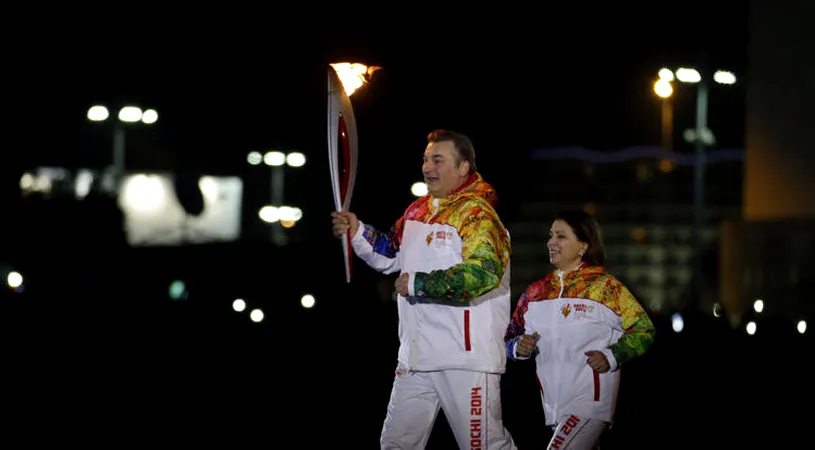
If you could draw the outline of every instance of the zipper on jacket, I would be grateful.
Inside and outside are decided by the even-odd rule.
[[[558,298],[562,298],[565,286],[563,276],[564,272],[562,270],[558,270],[558,274],[560,285],[560,289],[559,293]]]
[[[425,223],[430,223],[430,222],[435,216],[438,211],[439,201],[439,199],[435,198],[434,198],[432,202],[433,206],[433,211],[431,215],[428,218]]]
[[[593,374],[594,388],[594,401],[599,401],[600,397],[600,379],[599,374],[596,370],[592,370]]]
[[[464,310],[464,337],[465,351],[471,351],[470,328],[470,310],[466,309],[468,310]]]
[[[567,272],[563,270],[558,269],[560,270],[557,271],[560,283],[560,289],[559,293],[558,298],[562,298],[563,293],[565,288],[564,278],[564,274]],[[582,263],[581,262],[578,266],[573,269],[569,271],[574,271],[579,269],[581,267]]]

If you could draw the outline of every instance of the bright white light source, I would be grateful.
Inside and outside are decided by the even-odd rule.
[[[415,182],[411,187],[411,192],[414,196],[419,197],[423,197],[421,196],[427,195],[428,191],[427,185],[423,182]]]
[[[674,78],[674,74],[670,69],[664,68],[662,68],[658,73],[659,78],[668,82],[674,81],[675,77]]]
[[[311,308],[314,306],[315,302],[315,298],[310,294],[305,294],[301,299],[301,305],[305,308]]]
[[[654,87],[654,91],[659,97],[663,98],[667,98],[671,96],[673,92],[673,89],[670,82],[664,79],[660,79],[655,82]]]
[[[806,330],[807,326],[807,325],[806,321],[802,320],[800,321],[799,321],[797,325],[797,329],[800,334],[804,334]]]
[[[251,311],[250,315],[250,319],[254,322],[258,323],[262,321],[264,318],[264,313],[259,309],[255,309]]]
[[[10,288],[15,289],[19,288],[23,283],[23,278],[20,273],[15,271],[10,271],[7,277],[7,283]]]
[[[715,72],[713,77],[715,82],[722,84],[731,85],[736,83],[736,76],[732,72],[724,71],[719,70]]]
[[[265,206],[260,209],[259,214],[260,219],[268,223],[272,223],[276,222],[280,220],[280,213],[278,208],[273,206]]]
[[[764,304],[763,300],[759,299],[756,299],[753,305],[755,312],[760,313],[762,312],[764,308]]]
[[[302,217],[302,210],[299,208],[287,206],[282,206],[278,208],[279,216],[280,221],[299,221]]]
[[[251,165],[256,165],[260,164],[263,160],[263,155],[259,152],[255,151],[251,151],[247,156],[247,162]]]
[[[219,188],[218,183],[214,177],[205,176],[200,178],[198,184],[200,189],[202,193],[205,198],[211,201],[217,201],[219,194]]]
[[[305,155],[299,152],[291,152],[286,157],[286,162],[289,166],[294,167],[301,167],[305,164],[306,160]]]
[[[672,327],[674,331],[678,333],[681,332],[684,328],[684,322],[682,316],[678,313],[676,313],[672,315]]]
[[[36,178],[30,173],[25,172],[22,176],[20,180],[20,188],[25,191],[32,190],[36,182]]]
[[[118,117],[122,122],[127,122],[131,123],[140,121],[143,114],[141,108],[131,106],[127,106],[122,108],[119,112]]]
[[[701,81],[701,76],[697,70],[689,68],[679,68],[676,72],[676,77],[679,81],[687,83],[696,83]]]
[[[246,306],[246,302],[242,299],[235,299],[232,304],[233,309],[237,312],[241,312],[245,310]]]
[[[721,317],[722,313],[722,307],[720,303],[716,302],[713,306],[713,313],[714,317]]]
[[[757,327],[756,323],[752,321],[750,321],[746,326],[746,332],[750,335],[751,335],[755,334]]]
[[[126,176],[117,196],[117,203],[124,215],[124,229],[129,246],[141,246],[200,244],[215,242],[234,241],[240,235],[243,188],[243,182],[240,177],[234,176],[227,177],[207,175],[193,180],[198,184],[192,186],[204,195],[204,213],[192,218],[185,209],[173,184],[174,174],[165,172],[156,173],[144,173],[137,179],[130,174]],[[111,182],[110,189],[115,188]]]
[[[93,173],[88,170],[80,170],[74,182],[75,193],[76,197],[80,199],[86,197],[90,192],[93,182],[94,178]]]
[[[108,109],[104,106],[98,105],[90,107],[87,113],[87,118],[91,121],[104,121],[109,117],[109,113]]]
[[[147,212],[156,210],[162,203],[166,195],[161,181],[158,177],[151,175],[140,174],[128,177],[124,184],[123,193],[123,199],[129,207],[142,212]]]
[[[152,124],[156,122],[158,118],[158,115],[156,110],[152,109],[146,109],[142,115],[141,119],[143,123],[148,124]]]
[[[270,151],[265,154],[263,159],[265,164],[269,166],[280,166],[284,164],[286,160],[286,156],[284,153],[276,151]]]

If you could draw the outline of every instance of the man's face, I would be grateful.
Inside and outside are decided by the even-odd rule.
[[[442,141],[444,142],[431,143],[427,145],[424,155],[424,160],[422,168],[424,179],[430,193],[434,196],[439,198],[443,198],[448,196],[466,181],[469,168],[469,164],[463,160],[457,167],[456,160],[457,153],[453,141]]]

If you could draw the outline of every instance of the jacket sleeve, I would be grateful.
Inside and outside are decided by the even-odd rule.
[[[620,284],[616,295],[624,333],[617,342],[609,346],[610,354],[604,351],[613,370],[636,357],[644,354],[653,342],[655,334],[655,328],[644,309],[627,288]]]
[[[404,216],[394,224],[388,232],[382,232],[370,225],[365,224],[360,221],[359,227],[355,235],[352,240],[352,246],[355,254],[373,269],[386,274],[390,274],[401,270],[400,260],[398,256],[399,252],[404,221]]]
[[[528,357],[518,356],[515,351],[516,344],[519,338],[525,334],[525,322],[524,315],[528,308],[528,296],[526,291],[520,297],[512,316],[504,337],[507,353],[507,357],[512,360],[525,360],[530,358]]]
[[[418,272],[413,274],[412,295],[446,300],[453,304],[466,304],[471,300],[493,289],[499,285],[508,264],[510,251],[510,242],[508,234],[493,210],[479,207],[475,207],[473,212],[465,220],[459,231],[462,241],[462,262],[444,270],[437,270],[426,273]]]

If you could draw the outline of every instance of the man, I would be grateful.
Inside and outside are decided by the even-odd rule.
[[[453,131],[435,130],[428,135],[422,170],[429,194],[414,201],[387,234],[363,223],[351,212],[332,212],[333,233],[337,238],[351,233],[353,251],[372,268],[387,274],[401,272],[395,283],[398,304],[400,345],[396,374],[380,440],[382,449],[424,448],[439,409],[443,409],[461,449],[516,449],[501,420],[500,377],[505,370],[506,356],[503,337],[510,320],[509,264],[510,236],[494,210],[496,192],[476,171],[474,150],[469,138]]]

